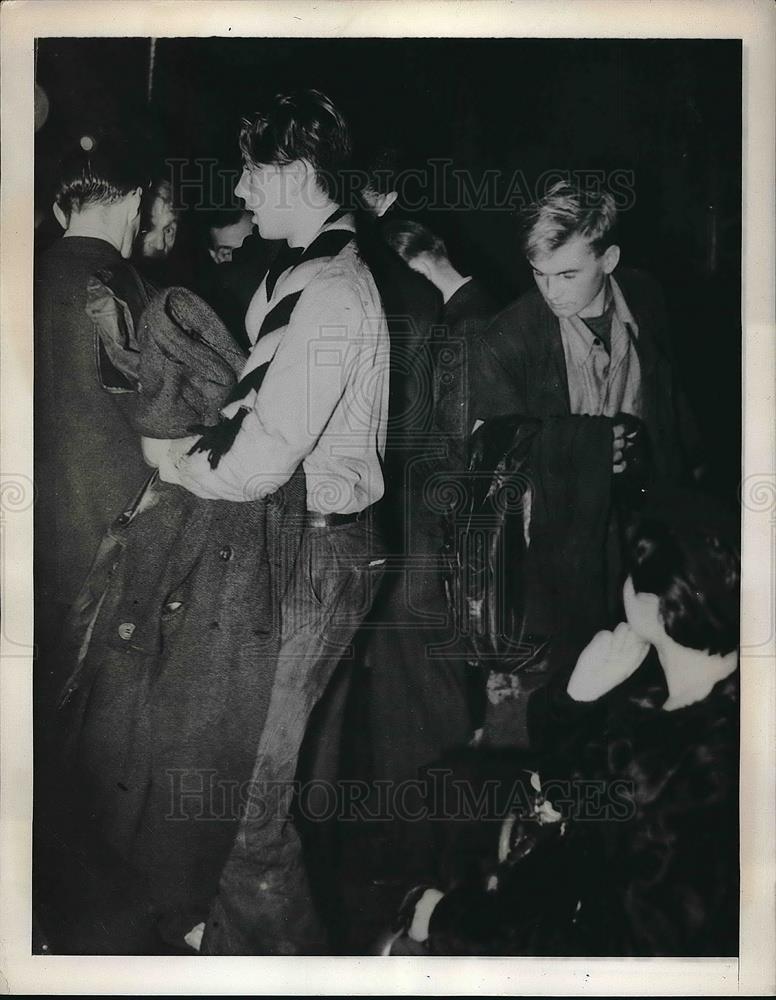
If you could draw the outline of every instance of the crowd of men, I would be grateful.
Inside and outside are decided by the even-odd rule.
[[[570,673],[593,634],[619,621],[627,532],[655,486],[693,480],[702,465],[697,434],[677,380],[661,291],[651,277],[622,263],[613,195],[558,183],[524,211],[514,249],[530,262],[536,285],[502,310],[482,280],[461,270],[438,234],[403,212],[382,171],[368,171],[354,203],[344,203],[342,178],[351,167],[351,136],[339,110],[318,91],[276,97],[239,135],[244,168],[234,194],[241,204],[195,213],[196,251],[186,268],[173,266],[184,222],[168,180],[151,183],[124,148],[106,139],[64,161],[53,210],[64,233],[35,260],[36,594],[40,763],[38,821],[41,914],[51,914],[57,890],[70,922],[88,922],[68,891],[51,887],[49,781],[63,778],[53,704],[62,686],[79,711],[64,714],[65,741],[77,745],[72,768],[89,803],[75,819],[126,866],[137,908],[174,952],[312,954],[331,949],[330,904],[342,826],[315,801],[347,775],[399,785],[451,752],[473,745],[527,743],[524,697],[507,717],[494,712],[491,664],[478,655],[450,592],[472,598],[471,585],[449,577],[462,552],[455,519],[472,485],[472,444],[477,439],[480,480],[526,455],[518,506],[495,523],[495,544],[514,554],[515,523],[526,542],[504,570],[521,580],[507,614],[479,624],[502,640],[510,614],[529,658],[546,649],[535,685]],[[251,789],[215,840],[201,821],[191,833],[155,814],[169,789],[153,792],[166,773],[188,768],[200,777],[209,770]],[[374,877],[427,878],[438,850],[434,835],[406,801],[374,837]],[[153,316],[174,328],[175,342],[153,355],[159,370],[180,369],[205,345],[210,364],[152,400],[192,410],[191,422],[150,425],[152,344],[161,343]],[[155,947],[139,917],[120,917],[103,899],[100,919],[69,947],[128,953]],[[232,663],[250,636],[271,635],[254,662],[264,664],[261,692]],[[498,574],[486,555],[475,568],[498,591]],[[160,607],[143,608],[157,574]],[[229,375],[217,397],[215,357]],[[217,403],[205,419],[192,398]],[[242,595],[226,609],[217,603],[226,593]],[[284,791],[268,808],[269,785]]]

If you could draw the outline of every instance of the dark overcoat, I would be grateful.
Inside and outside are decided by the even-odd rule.
[[[470,371],[470,414],[480,420],[515,413],[543,419],[571,416],[566,365],[559,323],[537,289],[526,293],[496,317],[474,346]],[[677,382],[666,313],[662,293],[656,282],[646,272],[621,268],[614,273],[639,329],[637,344],[642,380],[643,418],[649,435],[656,471],[661,480],[678,481],[692,463],[697,449],[697,434]]]
[[[94,324],[86,312],[88,281],[98,270],[110,275],[109,284],[128,307],[135,324],[148,300],[149,289],[132,266],[105,240],[87,237],[62,237],[36,260],[34,287],[35,373],[36,596],[42,608],[50,601],[70,605],[81,586],[104,533],[149,476],[132,419],[137,400],[134,387],[116,375],[102,346]]]

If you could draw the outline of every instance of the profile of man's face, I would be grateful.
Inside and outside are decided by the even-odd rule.
[[[214,227],[210,229],[210,242],[209,253],[214,262],[219,264],[231,262],[233,252],[241,247],[246,239],[253,231],[253,222],[250,214],[246,213],[237,222],[223,227]]]
[[[554,314],[559,317],[570,317],[583,314],[591,307],[602,289],[607,275],[613,271],[619,259],[619,248],[613,245],[597,257],[588,239],[580,235],[575,235],[554,251],[545,255],[537,255],[530,259],[535,281],[543,297]]]
[[[170,203],[160,197],[156,197],[152,205],[150,213],[150,228],[143,233],[141,245],[142,255],[147,258],[163,258],[169,256],[174,246],[177,233],[177,217]]]
[[[255,165],[246,163],[235,190],[235,195],[244,201],[247,211],[252,214],[252,220],[256,225],[262,238],[271,240],[288,238],[293,230],[297,191],[293,169],[293,165]]]

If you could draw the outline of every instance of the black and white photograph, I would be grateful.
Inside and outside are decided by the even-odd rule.
[[[751,55],[744,34],[593,32],[520,32],[520,4],[510,5],[507,31],[455,30],[455,3],[436,34],[388,20],[385,31],[317,30],[260,4],[177,4],[159,33],[98,3],[92,28],[32,32],[26,115],[13,119],[29,151],[25,213],[29,265],[24,362],[27,466],[3,462],[3,665],[25,689],[29,816],[23,938],[37,969],[78,956],[164,959],[195,979],[203,957],[381,959],[378,992],[401,991],[390,958],[531,961],[534,969],[615,960],[694,960],[695,986],[738,988],[750,923],[741,901],[773,906],[773,854],[746,861],[758,822],[748,809],[762,724],[744,725],[742,707],[772,696],[773,596],[776,482],[760,456],[773,448],[772,410],[756,410],[773,356],[771,318],[751,306],[746,276],[772,257],[770,225],[758,261],[749,241]],[[17,580],[6,564],[16,502],[28,520],[27,633],[7,613]],[[755,320],[764,352],[759,383],[749,378]],[[762,884],[748,897],[747,864],[760,864]],[[594,4],[621,17],[647,4]],[[772,989],[772,941],[758,983]],[[625,992],[651,989],[644,964]],[[774,9],[752,4],[767,35]],[[4,109],[4,163],[14,136]],[[741,629],[752,592],[755,626]],[[197,25],[198,7],[223,19]]]

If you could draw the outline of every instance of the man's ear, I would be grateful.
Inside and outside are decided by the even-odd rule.
[[[377,216],[380,217],[384,216],[396,201],[398,197],[398,191],[391,191],[378,196],[376,211]]]
[[[68,218],[60,206],[55,201],[52,206],[53,213],[57,221],[64,230],[67,230],[69,222]]]
[[[218,263],[217,256],[216,252],[211,248],[208,248],[208,252],[214,262]]]
[[[606,249],[602,257],[603,269],[605,274],[611,274],[619,263],[621,250],[620,252],[620,246],[612,244]]]
[[[304,159],[300,159],[290,164],[287,173],[288,178],[293,186],[292,193],[299,193],[308,182],[317,183],[315,168],[310,162]]]
[[[131,192],[128,197],[128,220],[132,221],[139,215],[140,211],[142,196],[142,188],[138,187],[135,191]]]

